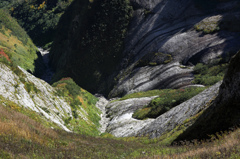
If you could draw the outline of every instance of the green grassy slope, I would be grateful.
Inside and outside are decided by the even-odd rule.
[[[19,25],[15,19],[10,16],[6,10],[2,9],[0,9],[0,47],[1,51],[4,56],[1,56],[1,61],[4,61],[9,64],[18,65],[25,69],[31,71],[33,74],[35,71],[35,67],[34,63],[37,58],[37,49],[30,38],[24,30]],[[6,61],[5,58],[6,58],[11,60]]]
[[[99,122],[101,113],[95,106],[96,103],[98,99],[94,96],[85,90],[81,88],[70,78],[64,78],[59,81],[53,84],[53,85],[57,90],[57,95],[65,97],[66,100],[69,101],[72,110],[73,118],[71,118],[65,119],[65,124],[69,126],[70,128],[73,127],[73,131],[77,133],[85,134],[90,135],[99,135],[99,132],[97,128],[100,126]]]

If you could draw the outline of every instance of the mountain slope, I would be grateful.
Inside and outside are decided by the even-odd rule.
[[[98,92],[104,93],[110,90],[112,86],[113,75],[118,64],[122,57],[121,53],[123,49],[123,40],[126,32],[130,17],[131,9],[127,0],[103,1],[98,0],[91,2],[84,0],[83,1],[75,0],[62,17],[59,23],[57,35],[50,52],[51,64],[56,69],[55,82],[64,76],[70,76],[81,86],[93,93]]]
[[[35,112],[50,122],[67,131],[71,131],[85,134],[98,135],[99,133],[98,129],[100,117],[99,118],[100,112],[95,106],[98,99],[86,91],[77,86],[71,79],[65,79],[57,83],[55,88],[51,86],[47,83],[35,77],[23,69],[19,67],[8,67],[0,62],[0,75],[1,90],[0,88],[1,103],[5,103],[5,105],[10,105],[10,107],[15,107],[20,110],[24,108]]]
[[[19,1],[11,0],[2,0],[0,3],[0,8],[4,8],[9,11],[12,16],[17,19],[18,23],[23,27],[34,42],[37,46],[39,46],[49,48],[53,39],[55,35],[56,27],[61,16],[69,5],[71,4],[72,0],[53,0],[49,1],[45,0],[30,0],[26,1],[18,0]]]
[[[179,1],[175,0],[139,1],[131,0],[130,3],[134,11],[128,27],[126,36],[124,39],[124,49],[116,49],[115,44],[119,46],[118,39],[111,36],[116,33],[105,32],[107,31],[104,29],[124,31],[123,29],[128,23],[128,11],[122,10],[120,6],[129,5],[122,0],[118,2],[120,8],[115,8],[124,13],[112,17],[118,17],[123,21],[124,25],[115,25],[117,28],[111,28],[111,24],[118,18],[110,19],[111,23],[104,23],[100,26],[89,22],[105,19],[103,15],[94,19],[87,18],[87,20],[79,17],[86,17],[90,15],[91,10],[84,10],[88,4],[86,3],[79,8],[70,7],[70,11],[66,12],[65,17],[71,17],[59,23],[59,35],[55,42],[51,52],[51,63],[57,70],[56,80],[64,76],[71,76],[78,84],[83,86],[91,92],[100,92],[109,98],[122,96],[129,93],[144,91],[155,89],[174,88],[179,88],[192,84],[193,78],[193,72],[190,66],[200,63],[208,64],[217,62],[228,62],[220,59],[229,58],[240,49],[238,42],[240,37],[237,27],[232,27],[238,24],[239,16],[239,2],[235,0],[227,1],[213,1],[209,2],[205,1],[200,5],[198,1],[183,0]],[[79,30],[83,31],[84,29],[90,30],[94,35],[87,32],[78,33]],[[105,15],[112,15],[112,11],[108,9]],[[97,14],[101,15],[101,10],[96,10]],[[95,1],[92,6],[93,13]],[[109,7],[113,9],[114,5]],[[84,46],[87,46],[85,51]],[[76,1],[75,3],[81,3]]]
[[[10,16],[6,10],[0,8],[0,47],[2,54],[4,54],[8,61],[2,56],[1,57],[1,61],[4,61],[9,64],[13,64],[15,66],[20,66],[25,69],[33,73],[38,73],[37,66],[38,68],[37,63],[41,64],[41,61],[37,61],[38,57],[37,53],[38,51],[36,47],[33,43],[32,41],[25,31],[19,25],[15,19]]]

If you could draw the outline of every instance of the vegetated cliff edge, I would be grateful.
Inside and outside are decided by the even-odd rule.
[[[0,61],[5,62],[3,63],[10,64],[16,66],[20,66],[26,70],[27,70],[32,73],[37,74],[41,74],[41,69],[40,69],[43,65],[43,63],[41,59],[36,46],[35,46],[30,38],[24,30],[17,22],[17,21],[8,14],[8,10],[0,9],[0,50],[1,52]]]
[[[109,97],[116,97],[135,92],[155,89],[170,88],[179,88],[190,84],[193,78],[192,69],[189,69],[183,65],[194,65],[201,62],[206,64],[230,56],[240,48],[238,42],[240,38],[239,29],[235,27],[238,23],[239,17],[239,2],[235,0],[221,1],[175,0],[163,0],[145,1],[130,0],[130,3],[133,8],[133,12],[130,24],[127,29],[129,14],[129,10],[121,8],[129,6],[127,2],[123,0],[108,2],[99,4],[97,0],[92,3],[85,1],[75,1],[62,18],[59,24],[59,34],[53,45],[51,53],[51,63],[58,70],[54,80],[64,76],[70,76],[74,78],[78,84],[91,92],[99,92],[103,93]],[[123,45],[121,36],[127,30],[127,35],[124,40],[124,50],[120,49]],[[110,18],[111,23],[104,22],[103,18]],[[120,22],[125,25],[118,26],[116,22]],[[114,15],[115,10],[121,12]],[[95,13],[100,16],[91,16]],[[116,32],[109,32],[108,29]],[[99,6],[97,10],[94,6]],[[111,26],[114,23],[116,27]],[[117,37],[110,35],[117,35]]]

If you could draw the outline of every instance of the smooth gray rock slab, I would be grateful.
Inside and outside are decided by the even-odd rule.
[[[132,114],[138,109],[141,108],[150,103],[151,100],[157,97],[158,96],[153,96],[155,97],[149,97],[137,98],[129,99],[121,101],[112,102],[107,105],[107,112],[108,116],[110,119],[110,121],[107,127],[107,132],[112,134],[117,137],[135,136],[137,131],[141,129],[146,125],[152,122],[153,120],[154,119],[141,120],[137,120],[132,118]]]
[[[239,42],[240,38],[239,32],[235,32],[222,29],[220,31],[206,34],[201,31],[196,31],[195,26],[201,24],[200,28],[206,24],[212,27],[216,28],[219,22],[226,20],[226,17],[239,17],[240,13],[239,10],[234,9],[238,1],[219,2],[210,10],[199,9],[192,0],[131,0],[134,10],[133,16],[125,42],[125,49],[123,53],[124,57],[121,64],[121,69],[118,81],[116,85],[109,94],[109,98],[121,96],[129,93],[154,89],[163,88],[178,88],[179,79],[184,86],[190,84],[189,80],[186,80],[185,71],[181,71],[180,69],[169,69],[167,74],[164,70],[178,63],[185,65],[192,65],[200,62],[205,63],[210,63],[224,55],[224,57],[230,52],[237,52],[240,48]],[[155,66],[135,67],[139,60],[148,54],[160,52],[171,55],[173,60],[168,64]],[[171,78],[171,84],[163,84],[163,81],[167,81]],[[155,74],[159,74],[159,76],[154,79],[149,77]]]
[[[168,132],[172,130],[177,126],[181,124],[187,119],[195,115],[199,112],[204,109],[206,104],[217,96],[219,88],[222,82],[218,82],[218,83],[206,90],[192,98],[185,102],[173,108],[167,112],[157,118],[152,122],[137,132],[138,135],[147,135],[151,138],[155,138],[160,136],[164,133]]]

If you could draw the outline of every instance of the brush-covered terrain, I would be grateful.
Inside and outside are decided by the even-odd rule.
[[[240,47],[239,43],[240,3],[236,0],[202,0],[156,0],[152,1],[144,0],[103,0],[1,0],[0,5],[0,158],[6,159],[17,158],[91,158],[95,159],[110,158],[142,158],[240,158],[239,100],[240,96]],[[51,81],[37,78],[44,74],[45,68],[56,71]],[[41,51],[50,50],[50,54],[43,54],[44,59],[35,45],[42,47]]]
[[[1,57],[1,61],[6,63],[8,64],[12,64],[15,66],[20,66],[25,69],[30,71],[30,72],[34,73],[35,69],[35,61],[38,57],[36,53],[37,53],[37,49],[30,38],[27,34],[24,29],[22,29],[15,19],[10,16],[7,10],[1,9],[0,10],[0,39],[1,37],[0,45]]]
[[[47,122],[43,120],[35,113],[26,109],[20,109],[11,105],[7,105],[1,104],[0,107],[1,116],[0,121],[0,157],[4,159],[19,158],[92,158],[96,159],[109,158],[130,158],[128,159],[137,158],[183,158],[229,158],[236,159],[240,157],[240,145],[239,140],[240,130],[236,129],[226,132],[219,133],[215,135],[211,135],[211,139],[204,141],[193,140],[192,142],[186,141],[181,142],[181,147],[177,144],[169,145],[163,144],[160,139],[151,140],[147,138],[136,138],[132,137],[126,138],[115,138],[107,134],[97,137],[86,135],[82,135],[74,133],[69,133],[65,131],[53,129],[49,127]]]

